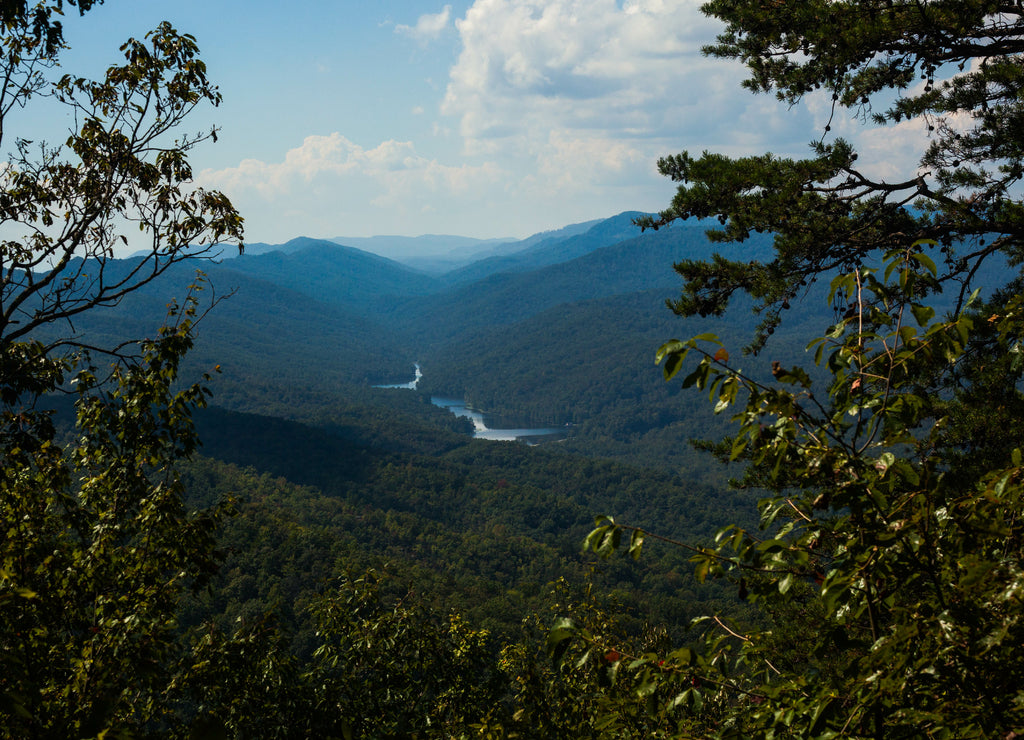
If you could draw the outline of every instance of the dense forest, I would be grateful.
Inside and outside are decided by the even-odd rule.
[[[807,160],[680,153],[658,163],[679,190],[661,214],[627,212],[514,241],[415,244],[341,243],[303,237],[241,251],[242,219],[223,194],[193,187],[186,157],[206,136],[166,141],[197,105],[219,103],[193,39],[164,23],[96,81],[35,75],[62,55],[61,3],[2,4],[5,114],[46,94],[81,118],[66,145],[38,159],[22,145],[3,179],[2,222],[32,237],[4,242],[0,326],[0,737],[116,737],[1013,738],[1024,734],[1022,507],[1022,246],[1021,8],[984,1],[743,2],[707,3],[726,29],[707,53],[744,62],[751,87],[794,103],[813,90],[830,90],[835,107],[873,114],[877,125],[929,122],[922,170],[903,182],[876,181],[844,139],[820,139]],[[434,396],[461,397],[497,426],[559,426],[563,434],[506,443],[474,438],[472,424],[433,403]],[[139,223],[153,246],[130,259],[112,257],[123,223]],[[410,380],[415,363],[423,372],[415,388],[380,388]]]

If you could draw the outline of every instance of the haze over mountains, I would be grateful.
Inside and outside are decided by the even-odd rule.
[[[607,513],[683,540],[706,541],[721,520],[752,522],[754,493],[729,491],[722,467],[690,445],[691,438],[720,438],[730,422],[713,414],[705,395],[664,381],[653,356],[662,342],[713,330],[740,361],[756,320],[743,300],[718,319],[679,319],[664,304],[681,289],[672,265],[683,258],[707,258],[715,251],[752,260],[769,255],[769,237],[756,237],[739,246],[711,245],[698,222],[643,233],[633,225],[634,212],[517,240],[489,242],[423,236],[420,247],[438,250],[425,257],[408,254],[417,240],[392,241],[398,260],[362,248],[387,249],[387,239],[353,244],[300,237],[281,245],[249,245],[246,253],[216,262],[181,263],[113,308],[86,313],[73,325],[50,328],[104,346],[157,333],[170,305],[182,305],[202,268],[196,344],[186,358],[181,380],[194,383],[210,372],[211,407],[196,413],[203,455],[187,465],[189,500],[201,505],[235,493],[245,501],[239,517],[228,525],[225,539],[232,549],[221,576],[224,601],[202,607],[205,615],[232,620],[271,604],[300,604],[321,587],[326,571],[395,566],[446,609],[456,605],[486,626],[508,630],[520,624],[524,610],[542,609],[546,583],[566,576],[581,583],[595,567],[578,548],[595,515]],[[701,599],[722,599],[722,590],[697,591],[687,564],[655,555],[641,565],[604,563],[599,569],[628,603],[643,585],[643,611],[683,623]],[[803,344],[831,320],[819,285],[768,344],[766,359],[807,364]],[[464,398],[498,427],[560,427],[566,434],[539,446],[472,439],[472,426],[431,402],[431,396]],[[283,615],[300,642],[312,634],[299,609]],[[380,389],[374,385],[411,381],[415,362],[424,373],[416,390]],[[130,259],[109,269],[130,269]]]
[[[430,394],[460,398],[513,426],[572,426],[562,449],[688,472],[710,463],[690,449],[689,439],[724,434],[728,420],[713,416],[704,396],[665,382],[653,361],[656,349],[667,340],[712,331],[721,337],[734,357],[750,341],[756,321],[748,301],[738,299],[724,318],[680,320],[664,304],[677,295],[682,282],[671,267],[682,258],[708,258],[715,252],[745,260],[766,258],[770,253],[770,235],[757,235],[740,245],[711,244],[704,233],[708,225],[690,221],[643,233],[633,222],[639,213],[627,212],[603,220],[573,225],[518,241],[484,240],[434,236],[351,240],[360,246],[299,236],[283,245],[250,245],[245,254],[202,266],[216,295],[233,294],[204,317],[189,362],[193,372],[219,365],[223,370],[213,381],[215,405],[308,422],[344,408],[378,408],[400,402],[370,386],[410,381],[417,361],[425,374],[415,395],[428,405]],[[153,331],[163,317],[168,296],[182,297],[194,269],[184,264],[110,312],[91,316],[75,329],[112,337],[119,331]],[[764,352],[769,360],[810,365],[803,346],[834,320],[825,300],[826,285],[818,283],[791,312]],[[392,251],[400,260],[365,250]]]
[[[671,267],[679,259],[709,257],[714,250],[704,234],[705,225],[689,222],[645,233],[633,224],[639,213],[629,212],[516,241],[438,237],[353,239],[354,244],[300,237],[281,245],[248,245],[245,254],[201,265],[210,287],[203,296],[231,294],[201,320],[196,347],[188,359],[193,372],[219,365],[222,372],[213,379],[215,405],[307,421],[356,403],[392,404],[371,385],[410,380],[414,362],[420,362],[424,375],[419,392],[460,397],[490,414],[533,425],[574,425],[563,448],[675,468],[693,456],[685,441],[694,435],[690,415],[708,416],[704,402],[665,383],[652,359],[658,346],[671,337],[692,335],[714,322],[681,321],[664,306],[681,284]],[[112,337],[115,331],[153,332],[162,320],[169,295],[182,300],[196,266],[180,265],[120,305],[75,327],[80,333]],[[748,340],[753,320],[744,308],[716,325],[738,348]],[[768,238],[755,238],[740,246],[724,247],[752,259],[768,254]],[[394,254],[398,260],[367,251],[367,247]]]
[[[483,259],[524,251],[542,242],[556,241],[583,233],[603,220],[599,219],[587,222],[569,225],[560,229],[541,232],[525,239],[501,238],[482,239],[453,235],[439,235],[429,234],[416,237],[379,235],[366,237],[335,237],[325,240],[338,244],[355,248],[397,261],[428,273],[442,274]],[[305,237],[300,237],[283,244],[252,243],[246,245],[246,255],[257,255],[277,251],[288,253],[302,249],[310,241]]]

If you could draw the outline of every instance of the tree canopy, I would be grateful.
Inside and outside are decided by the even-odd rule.
[[[629,650],[578,620],[564,620],[550,634],[556,657],[574,640],[590,649],[576,665],[580,670],[600,654],[619,683],[634,687],[634,701],[606,704],[606,726],[622,726],[641,703],[666,737],[1014,738],[1024,732],[1022,601],[1024,597],[1024,475],[1021,426],[1024,319],[1020,273],[1022,226],[1022,5],[1018,2],[860,0],[851,2],[714,0],[703,7],[727,25],[707,54],[743,61],[750,74],[744,86],[794,105],[809,95],[831,96],[832,114],[899,129],[921,153],[916,166],[893,180],[878,175],[878,162],[861,161],[852,144],[818,130],[808,159],[680,153],[660,161],[662,172],[681,184],[669,209],[642,224],[656,228],[677,218],[717,217],[711,240],[743,242],[755,231],[773,235],[774,255],[767,261],[685,261],[676,267],[686,283],[673,308],[682,315],[721,313],[736,292],[748,292],[766,314],[752,348],[771,354],[770,334],[797,301],[827,298],[836,318],[807,344],[817,370],[772,363],[762,374],[739,371],[730,348],[710,334],[667,342],[658,353],[666,377],[708,393],[717,413],[734,408],[735,434],[712,447],[720,458],[743,463],[740,485],[762,490],[760,532],[726,525],[711,546],[689,548],[699,576],[730,579],[739,597],[760,606],[761,620],[745,625],[714,614],[696,622],[703,644],[653,652]],[[663,536],[601,517],[586,546],[605,555],[626,547],[635,556]],[[829,284],[826,293],[807,289],[817,279]],[[978,285],[983,273],[997,284]]]
[[[862,161],[849,141],[830,137],[830,125],[815,133],[810,157],[796,160],[767,154],[732,159],[713,153],[672,155],[659,161],[660,172],[681,183],[669,209],[642,223],[656,227],[678,218],[717,217],[723,226],[708,233],[716,241],[743,241],[754,231],[774,234],[775,257],[767,262],[683,262],[677,268],[687,284],[676,307],[683,315],[721,312],[736,290],[750,292],[767,311],[757,344],[816,276],[856,265],[887,250],[904,248],[918,240],[932,240],[939,284],[956,291],[961,304],[981,263],[996,254],[1014,264],[1020,261],[1024,222],[1019,188],[1024,169],[1024,108],[1019,95],[1024,67],[1024,8],[1020,3],[991,0],[859,0],[854,2],[714,0],[702,8],[727,25],[715,44],[705,47],[706,54],[741,61],[750,73],[743,85],[756,93],[774,92],[780,101],[793,105],[810,96],[829,98],[833,117],[854,115],[867,123],[892,127],[921,154],[917,167],[894,178],[880,176],[880,162]]]
[[[2,737],[98,737],[160,726],[174,701],[174,682],[191,655],[179,639],[175,616],[182,595],[202,586],[218,560],[212,533],[223,511],[188,512],[176,466],[198,446],[190,410],[205,404],[206,392],[199,384],[178,389],[178,363],[191,345],[198,301],[195,293],[170,309],[169,322],[156,338],[135,342],[131,361],[100,371],[76,337],[72,320],[81,313],[115,303],[163,273],[171,264],[207,254],[218,241],[240,241],[242,220],[223,194],[193,187],[187,152],[214,133],[176,136],[173,132],[199,104],[218,104],[220,95],[207,79],[194,39],[163,23],[143,40],[129,40],[122,48],[125,63],[111,66],[100,81],[60,73],[63,2],[3,2],[0,16],[0,144],[13,148],[0,167],[0,532],[0,729]],[[19,112],[47,97],[67,107],[75,124],[63,143],[34,142],[19,125]],[[43,397],[57,392],[76,397],[74,424],[62,430],[54,402]],[[147,239],[143,256],[115,261],[114,252],[134,231]],[[90,348],[122,357],[121,347]],[[77,9],[86,13],[93,0],[78,0]]]
[[[64,4],[58,0],[27,7],[25,3],[3,3],[0,42],[0,145],[11,149],[0,169],[0,357],[2,391],[8,398],[35,389],[29,365],[58,347],[76,343],[73,318],[96,307],[111,305],[181,261],[212,254],[219,241],[240,242],[243,221],[224,194],[195,187],[187,155],[197,144],[215,137],[215,131],[195,134],[176,132],[199,105],[218,105],[222,96],[208,78],[194,38],[163,23],[142,40],[130,39],[121,48],[124,62],[110,66],[101,80],[92,80],[62,72],[58,64],[64,44],[60,19]],[[55,144],[36,140],[19,127],[21,110],[49,98],[65,107],[74,123],[65,140]],[[141,247],[141,257],[115,262],[115,248]],[[76,5],[83,14],[94,4],[87,0]]]

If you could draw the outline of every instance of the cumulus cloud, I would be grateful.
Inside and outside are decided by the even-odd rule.
[[[396,25],[395,32],[415,39],[422,42],[433,40],[440,36],[449,25],[451,13],[451,5],[445,5],[441,12],[434,14],[425,14],[419,17],[415,25],[411,26],[400,24]]]
[[[597,129],[638,136],[667,133],[671,124],[676,132],[689,122],[665,120],[664,112],[678,102],[717,99],[725,92],[734,97],[738,75],[725,72],[726,65],[703,58],[699,45],[713,38],[717,26],[699,13],[699,0],[633,0],[621,6],[614,0],[478,0],[456,24],[462,44],[461,54],[451,72],[443,105],[444,112],[459,118],[462,134],[469,139],[504,137],[511,131],[542,134],[551,129]]]
[[[651,183],[657,157],[679,150],[760,151],[769,148],[800,151],[806,146],[806,128],[794,139],[800,111],[789,111],[766,96],[755,97],[741,91],[742,68],[736,63],[704,57],[700,50],[722,30],[719,22],[700,13],[701,0],[476,0],[463,17],[455,21],[462,47],[451,70],[441,112],[455,120],[467,154],[532,158],[536,180],[584,186],[589,177],[610,184],[617,178],[644,178]]]
[[[411,173],[465,173],[464,167],[445,167],[416,153],[412,143],[389,140],[369,149],[354,143],[336,131],[328,136],[315,135],[306,137],[301,146],[289,150],[281,162],[271,163],[250,159],[242,161],[238,166],[219,170],[205,170],[199,175],[204,183],[236,190],[252,190],[269,197],[285,194],[326,175],[341,178],[363,178],[384,183],[396,177],[404,177]],[[450,179],[454,186],[459,177],[453,175]]]
[[[419,152],[411,141],[388,140],[364,147],[337,133],[311,137],[276,161],[245,160],[235,167],[201,173],[202,184],[223,189],[242,209],[253,234],[295,236],[295,227],[275,233],[271,213],[314,234],[470,232],[483,236],[529,233],[527,224],[551,228],[628,209],[656,210],[666,206],[674,186],[656,173],[656,158],[685,148],[696,154],[706,150],[739,156],[771,151],[780,156],[807,156],[810,139],[821,137],[832,103],[811,97],[806,105],[788,107],[769,95],[752,95],[739,85],[746,72],[735,62],[704,57],[700,49],[722,31],[721,23],[698,12],[703,0],[475,0],[454,25],[458,35],[458,56],[450,69],[437,120],[423,121]],[[863,147],[867,159],[902,167],[921,151],[907,145],[923,133],[906,125],[877,131],[855,120],[833,121],[831,136],[842,135]],[[411,26],[395,26],[395,31],[423,43],[437,38],[453,25],[451,5],[421,17]],[[409,105],[413,119],[434,114],[433,100],[427,107]],[[441,159],[422,156],[426,146]]]
[[[471,206],[476,199],[502,181],[506,174],[493,163],[448,165],[418,154],[412,143],[389,140],[370,148],[362,147],[336,132],[326,136],[308,136],[299,147],[289,150],[279,163],[248,159],[234,167],[202,171],[197,178],[198,184],[223,190],[246,215],[247,221],[264,240],[279,232],[264,214],[275,213],[292,223],[303,223],[309,234],[358,233],[361,228],[368,233],[379,233],[384,224],[407,215],[433,211],[438,203],[459,201]],[[290,231],[280,231],[279,238],[294,236],[293,226]]]

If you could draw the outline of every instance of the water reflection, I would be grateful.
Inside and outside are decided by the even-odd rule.
[[[565,428],[503,428],[499,429],[489,428],[482,413],[466,405],[464,401],[458,399],[439,397],[431,397],[431,402],[435,405],[448,410],[457,416],[469,419],[472,423],[474,428],[473,437],[483,439],[498,441],[513,441],[522,438],[557,435],[565,432]]]
[[[475,428],[472,437],[482,439],[497,441],[512,441],[537,437],[549,437],[565,434],[566,428],[491,428],[486,425],[484,414],[466,405],[463,400],[443,397],[431,397],[431,401],[434,405],[448,410],[457,416],[469,419]],[[423,376],[420,366],[417,362],[414,366],[414,379],[406,383],[381,385],[374,386],[375,388],[396,389],[417,389],[419,381]]]
[[[414,378],[412,381],[405,383],[397,384],[375,385],[374,388],[393,389],[417,389],[419,381],[423,377],[419,363],[414,363],[415,371]]]

